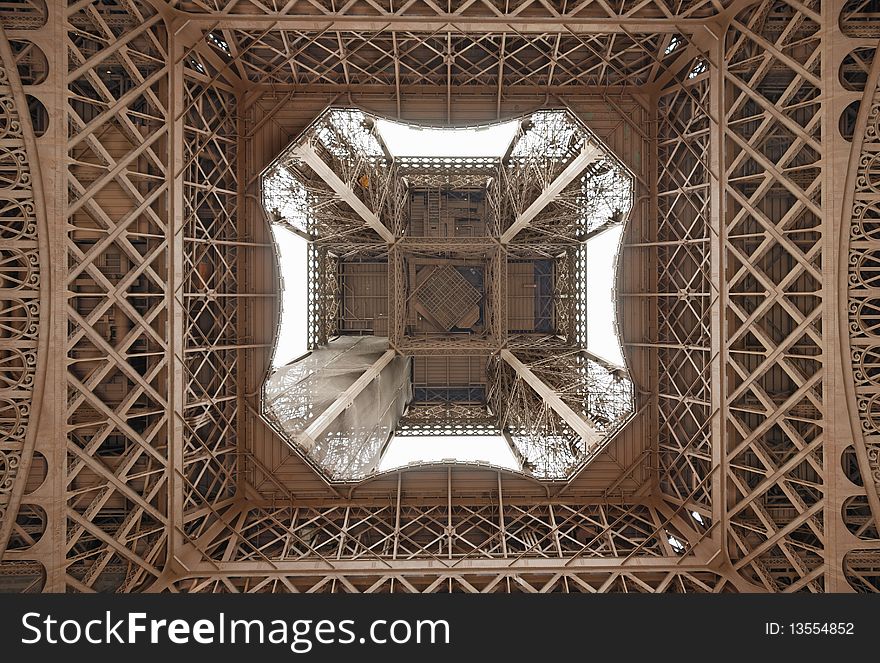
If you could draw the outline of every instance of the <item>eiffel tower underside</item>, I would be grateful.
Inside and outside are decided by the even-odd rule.
[[[880,7],[872,0],[510,0],[283,2],[279,0],[2,0],[0,15],[0,590],[22,592],[874,592],[880,587],[880,59]],[[596,227],[584,220],[591,177],[624,172],[632,185],[627,211],[607,221],[624,227],[613,280],[623,367],[612,366],[584,350],[584,244]],[[443,128],[519,121],[513,149],[498,159],[445,162],[396,158],[373,143],[379,119]],[[271,228],[286,221],[306,240],[308,357],[277,372],[272,364],[282,314],[279,259]],[[519,465],[512,469],[474,462],[426,462],[382,471],[383,447],[394,435],[502,435]],[[308,212],[300,227],[267,208],[264,187],[280,163]],[[546,117],[569,117],[569,143],[534,148]],[[333,357],[352,346],[358,359],[341,372]],[[341,129],[345,113],[357,123],[357,141]]]

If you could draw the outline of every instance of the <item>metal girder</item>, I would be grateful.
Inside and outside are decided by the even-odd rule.
[[[579,34],[638,33],[642,32],[661,33],[693,32],[706,24],[702,19],[667,18],[603,18],[570,16],[562,18],[533,18],[522,16],[488,14],[478,17],[467,17],[443,12],[432,15],[409,16],[392,13],[379,17],[364,15],[347,15],[341,12],[319,16],[311,15],[245,14],[188,14],[181,12],[177,20],[216,29],[277,29],[316,32],[352,31],[373,33],[382,31],[480,34],[512,33],[517,34],[569,33]]]
[[[880,100],[880,63],[863,62],[867,80],[842,88],[836,64],[877,26],[810,1],[727,5],[731,26],[717,50],[694,48],[671,55],[669,33],[704,30],[708,20],[664,17],[646,2],[629,18],[531,14],[456,14],[422,5],[423,17],[406,11],[363,13],[360,1],[321,15],[182,13],[156,1],[176,29],[189,20],[193,33],[229,30],[230,54],[204,57],[211,43],[174,54],[168,33],[142,0],[119,7],[83,0],[67,8],[49,2],[46,28],[31,33],[51,65],[45,82],[27,82],[28,60],[3,47],[3,66],[10,79],[1,92],[29,128],[22,95],[33,95],[49,111],[49,131],[39,140],[10,133],[4,139],[13,178],[1,197],[26,211],[3,217],[4,249],[26,260],[3,272],[8,284],[26,270],[41,280],[3,286],[15,301],[1,314],[14,331],[3,348],[46,366],[44,387],[31,368],[3,367],[3,398],[30,403],[27,438],[3,439],[14,485],[3,521],[4,569],[29,561],[44,565],[46,590],[138,589],[161,571],[171,585],[181,580],[165,559],[169,534],[200,549],[193,568],[232,588],[236,573],[285,584],[299,571],[344,585],[383,574],[407,588],[420,573],[427,588],[463,580],[436,561],[436,540],[455,550],[473,588],[529,583],[528,571],[578,584],[576,574],[609,574],[592,590],[624,589],[613,576],[661,590],[687,581],[687,591],[718,590],[709,573],[724,573],[736,590],[754,583],[766,591],[880,590],[876,551],[878,427],[874,420],[880,335],[875,324],[878,181],[877,140],[865,131]],[[485,93],[497,74],[497,117],[509,111],[510,80],[542,71],[532,60],[519,62],[513,36],[527,33],[554,70],[547,93],[594,94],[602,82],[583,63],[620,74],[619,83],[643,92],[616,43],[599,49],[598,33],[667,33],[651,50],[656,125],[642,124],[654,149],[649,193],[656,235],[631,235],[654,253],[642,268],[656,271],[658,284],[639,292],[657,316],[654,338],[640,345],[655,353],[656,488],[684,519],[693,511],[710,520],[700,545],[725,543],[710,570],[701,559],[678,559],[663,551],[667,513],[652,517],[646,527],[657,562],[650,562],[639,536],[621,553],[620,540],[635,521],[604,512],[589,515],[576,500],[569,517],[560,503],[540,514],[543,496],[520,499],[484,497],[468,511],[457,491],[441,497],[452,515],[407,492],[419,479],[406,474],[395,505],[387,499],[368,515],[334,501],[335,490],[316,481],[306,491],[330,503],[317,529],[308,517],[284,522],[274,513],[252,519],[281,542],[275,550],[249,541],[244,512],[223,512],[236,489],[250,490],[244,456],[258,422],[238,416],[258,343],[245,337],[256,308],[249,275],[237,282],[260,214],[238,214],[249,166],[240,156],[249,139],[234,124],[240,110],[225,80],[232,71],[265,91],[277,82],[316,87],[298,99],[309,103],[324,83],[340,86],[342,69],[357,85],[397,86],[397,113],[433,112],[445,103],[422,92],[418,112],[408,106],[423,76],[436,93]],[[435,68],[417,55],[431,32],[487,39],[484,65],[443,50]],[[391,541],[386,559],[413,554],[406,572],[375,560],[356,535],[361,525]],[[354,49],[366,29],[388,35],[390,60],[374,67]],[[862,99],[851,148],[837,132],[842,109]],[[39,451],[47,468],[44,485],[25,496],[30,460]],[[577,53],[595,52],[595,60],[567,60],[557,35],[578,37]],[[46,509],[43,537],[18,525],[36,507]],[[312,33],[284,50],[285,30]],[[320,561],[326,550],[348,567],[343,573]],[[584,544],[579,534],[586,523],[603,533]],[[97,51],[74,35],[83,31],[100,39]],[[509,563],[524,547],[536,554],[517,566]],[[312,64],[310,52],[324,48],[327,62]],[[27,227],[40,214],[48,220],[36,234]],[[150,305],[179,298],[176,310]],[[187,579],[186,590],[211,588]],[[537,390],[521,371],[521,388]],[[298,493],[291,509],[306,510]],[[452,517],[465,525],[446,529]]]
[[[306,451],[313,448],[317,440],[346,408],[350,406],[358,395],[369,385],[394,358],[396,354],[394,350],[388,350],[371,366],[323,412],[298,436],[297,441]]]
[[[349,185],[342,181],[338,176],[309,145],[302,145],[293,150],[295,154],[329,185],[334,192],[362,218],[368,226],[376,232],[389,244],[393,244],[395,240],[393,233],[381,222],[377,215],[364,204],[355,194]]]
[[[520,557],[508,560],[476,559],[457,559],[450,561],[439,559],[397,560],[383,564],[386,572],[433,574],[444,571],[475,572],[490,574],[509,573],[517,570],[544,573],[589,569],[621,569],[621,560],[613,557],[593,559],[561,558],[555,559]],[[333,560],[329,565],[327,560],[305,560],[226,562],[222,571],[223,575],[249,575],[270,573],[305,574],[311,573],[330,574],[373,574],[376,570],[358,560]],[[634,557],[627,562],[624,568],[640,569],[699,570],[707,569],[705,561],[692,558],[683,560],[679,557]],[[215,565],[207,562],[189,568],[193,575],[213,575],[218,573]]]
[[[502,244],[507,244],[522,230],[527,227],[536,216],[551,202],[589,165],[603,156],[602,150],[598,146],[587,144],[581,152],[544,190],[514,221],[512,225],[502,234],[500,240]]]
[[[527,384],[535,390],[556,413],[560,415],[569,426],[587,443],[588,448],[594,443],[600,442],[603,436],[585,421],[576,413],[551,389],[542,381],[524,364],[509,351],[505,349],[500,352],[501,358],[508,363]]]

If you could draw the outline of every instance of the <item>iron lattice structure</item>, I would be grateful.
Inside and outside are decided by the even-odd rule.
[[[337,272],[360,271],[366,258],[374,266],[371,288],[388,288],[388,313],[356,298],[318,269],[308,273],[309,306],[314,318],[337,323],[308,338],[311,357],[271,371],[264,390],[263,411],[278,432],[337,481],[360,481],[375,473],[406,406],[436,401],[459,405],[482,403],[527,475],[544,480],[565,480],[598,454],[632,414],[634,398],[627,371],[586,353],[586,242],[598,232],[623,222],[632,206],[633,177],[602,142],[569,111],[541,110],[520,119],[503,157],[393,156],[378,128],[383,120],[359,110],[332,108],[321,114],[265,171],[262,183],[263,205],[274,223],[307,236],[312,249],[336,261]],[[457,388],[435,384],[437,371],[425,369],[425,389],[410,389],[410,365],[388,359],[395,354],[423,359],[419,367],[430,365],[434,356],[482,358],[490,377],[486,383]],[[510,270],[518,267],[531,287],[543,295],[521,297],[540,310],[519,312],[522,327],[511,339]],[[349,308],[371,311],[377,318],[350,320]],[[371,331],[376,342],[339,337]],[[375,235],[387,240],[387,251],[376,251]],[[340,216],[340,205],[355,212],[358,219]],[[299,311],[281,325],[299,324]],[[461,434],[472,429],[453,418]],[[321,309],[343,312],[335,318]]]
[[[107,0],[70,3],[10,0],[0,8],[0,374],[0,582],[4,589],[27,591],[528,591],[875,591],[880,590],[876,315],[877,119],[880,112],[880,20],[868,1],[760,0],[467,3],[275,3],[270,0]],[[565,481],[547,483],[481,466],[418,467],[340,489],[282,441],[260,414],[258,396],[271,356],[277,312],[273,250],[259,196],[259,174],[287,144],[338,99],[381,115],[457,126],[555,107],[583,118],[635,175],[636,190],[617,275],[620,329],[638,395],[636,416],[588,466]],[[323,342],[338,314],[317,299],[337,287],[332,258],[316,246],[309,261],[322,280],[308,311],[316,344]],[[337,195],[321,201],[338,207],[338,235],[371,240],[377,257],[388,248]],[[524,245],[543,251],[538,226],[521,236]],[[414,412],[428,422],[451,413]],[[577,267],[559,270],[574,281]]]

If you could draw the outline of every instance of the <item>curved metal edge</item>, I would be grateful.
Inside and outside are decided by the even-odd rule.
[[[51,287],[49,270],[40,269],[42,265],[50,264],[53,257],[48,240],[48,223],[41,171],[36,143],[25,94],[7,36],[2,26],[0,26],[0,61],[5,69],[21,125],[25,150],[27,155],[37,224],[37,236],[39,261],[38,272],[40,276],[39,294],[40,310],[37,340],[37,362],[31,404],[30,416],[22,450],[20,464],[7,509],[7,516],[0,525],[0,560],[4,556],[15,520],[22,500],[30,469],[38,430],[47,370],[48,338],[48,325],[51,315]]]
[[[845,194],[841,210],[841,221],[837,238],[838,252],[838,265],[845,269],[838,270],[837,288],[839,301],[837,339],[842,360],[840,364],[841,379],[846,395],[845,401],[852,434],[853,443],[868,500],[874,520],[880,523],[880,496],[875,485],[870,479],[872,473],[863,436],[857,401],[855,372],[852,362],[852,349],[849,330],[849,307],[848,270],[851,242],[850,231],[855,200],[857,173],[873,98],[880,89],[880,42],[877,49],[860,104],[854,132],[846,176]],[[869,480],[873,486],[868,486]]]

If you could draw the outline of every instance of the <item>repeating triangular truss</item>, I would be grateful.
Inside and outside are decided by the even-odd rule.
[[[0,365],[0,587],[24,591],[278,591],[403,592],[700,591],[876,591],[880,589],[876,263],[878,93],[880,25],[866,1],[775,0],[610,2],[426,2],[276,3],[271,0],[99,1],[72,4],[21,0],[0,8]],[[610,143],[636,176],[636,189],[618,277],[623,337],[639,393],[638,445],[614,444],[573,479],[546,485],[483,467],[414,468],[344,492],[282,447],[259,413],[258,392],[271,356],[277,294],[258,185],[261,171],[307,124],[339,100],[386,115],[459,125],[567,105]],[[335,314],[325,301],[309,310],[313,340],[322,343]],[[333,292],[333,257],[315,250],[310,265]],[[540,225],[521,238],[540,249]]]

